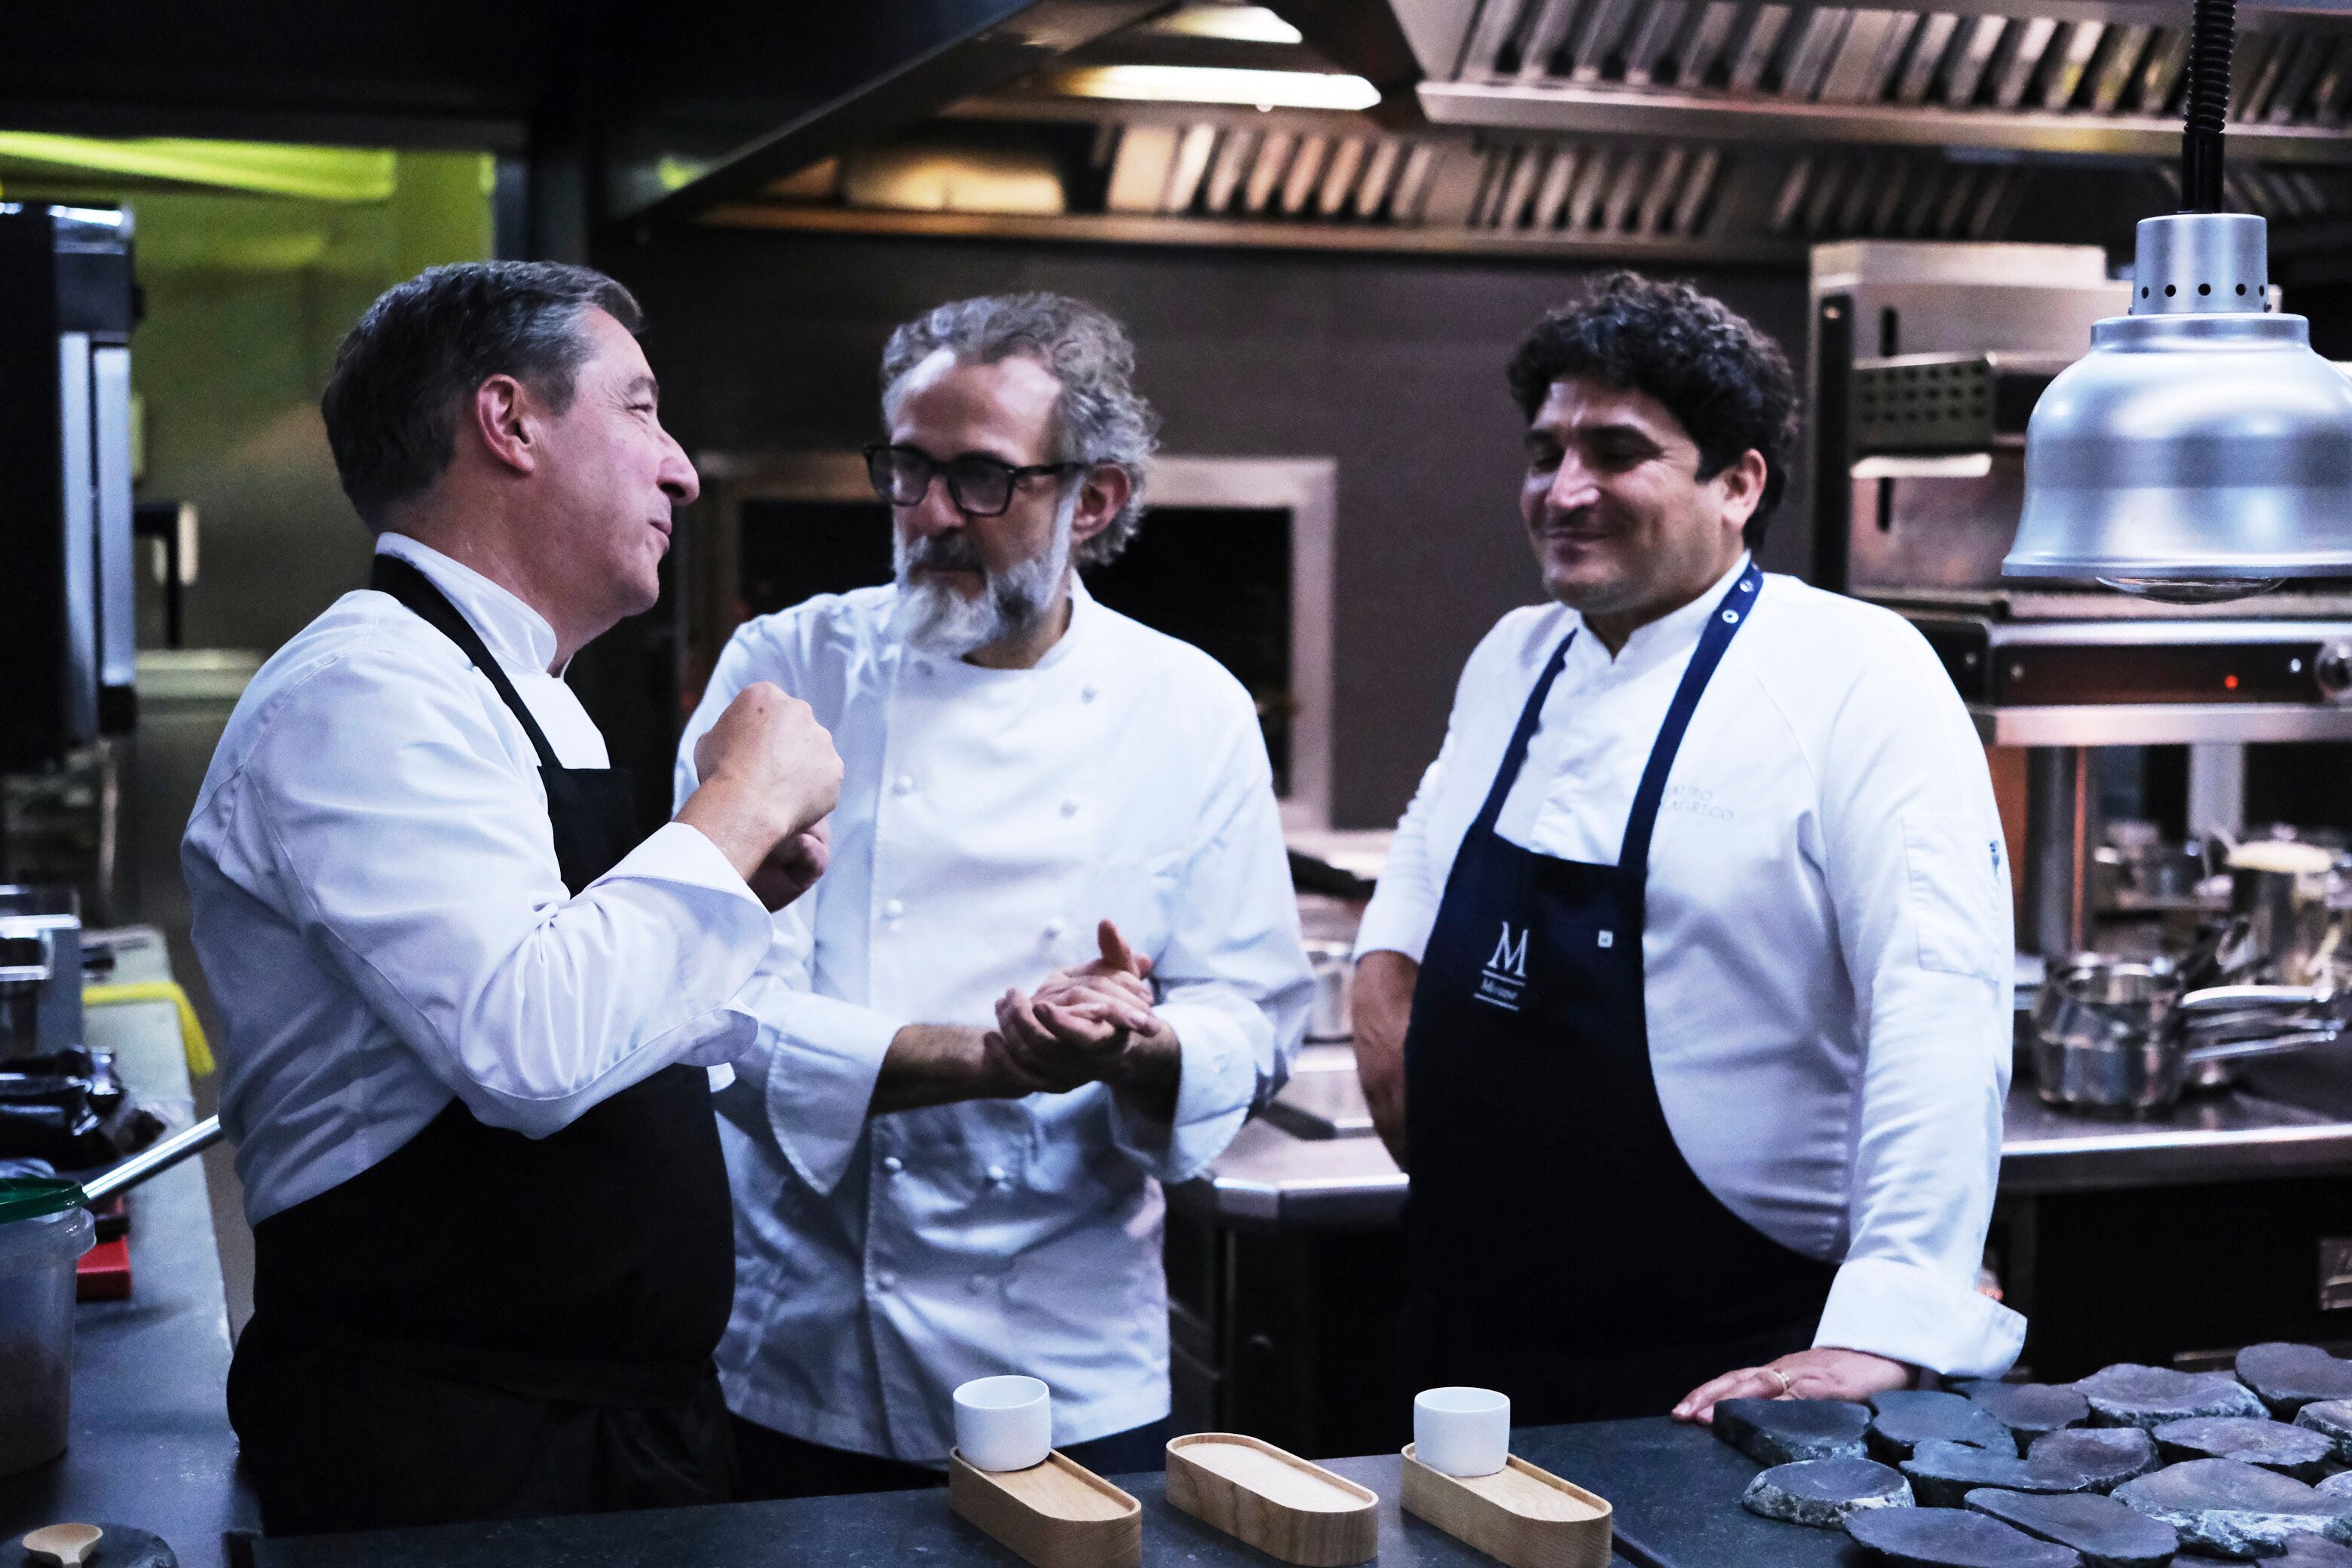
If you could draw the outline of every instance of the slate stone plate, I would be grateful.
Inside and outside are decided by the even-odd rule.
[[[1806,1460],[1844,1457],[1867,1458],[1864,1438],[1872,1415],[1865,1405],[1847,1402],[1742,1398],[1721,1401],[1714,1407],[1713,1428],[1715,1435],[1764,1466],[1774,1466]]]
[[[2299,1409],[2314,1402],[2352,1400],[2352,1362],[2336,1358],[2315,1346],[2284,1342],[2267,1342],[2246,1347],[2238,1353],[2235,1363],[2237,1378],[2256,1393],[2269,1408],[2282,1418],[2291,1418]]]
[[[1901,1568],[2084,1568],[2083,1559],[2074,1550],[2042,1541],[1983,1514],[1958,1510],[1897,1510],[1861,1512],[1849,1519],[1846,1528],[1854,1540]]]
[[[175,1553],[162,1539],[144,1530],[92,1521],[102,1532],[100,1542],[85,1559],[86,1568],[179,1568]],[[57,1560],[50,1556],[35,1557],[25,1549],[21,1535],[0,1550],[0,1563],[13,1568],[35,1563],[54,1563]],[[57,1521],[51,1522],[85,1522],[71,1521]]]
[[[2027,1492],[2063,1493],[2093,1490],[2091,1479],[2077,1469],[2061,1466],[2037,1466],[2030,1459],[1953,1443],[1932,1441],[1921,1444],[1911,1458],[1899,1466],[1920,1506],[1934,1509],[1961,1509],[1969,1492],[1986,1487]]]
[[[2064,1429],[2035,1439],[2028,1449],[2029,1461],[2045,1472],[2077,1472],[2089,1479],[2087,1487],[2077,1489],[2104,1493],[2125,1481],[2161,1468],[2162,1460],[2151,1434],[2136,1427]]]
[[[2035,1536],[2078,1551],[2088,1568],[2162,1568],[2179,1549],[2178,1534],[2171,1527],[2106,1497],[2091,1494],[2037,1496],[1987,1489],[1969,1493],[1967,1506]]]
[[[1759,1472],[1742,1496],[1742,1506],[1759,1515],[1816,1528],[1836,1529],[1854,1511],[1880,1508],[1914,1506],[1910,1489],[1899,1472],[1871,1460],[1843,1457],[1777,1466]]]
[[[2107,1367],[2074,1384],[2087,1398],[2094,1426],[2135,1426],[2150,1429],[2168,1421],[2200,1416],[2264,1416],[2268,1409],[2255,1394],[2227,1373],[2189,1373],[2130,1363]]]
[[[2306,1405],[2296,1412],[2293,1425],[2318,1432],[2332,1440],[2338,1458],[2352,1462],[2352,1401],[2326,1401]]]
[[[1892,1464],[1911,1457],[1918,1444],[1927,1441],[1957,1442],[1999,1453],[2016,1454],[2016,1442],[2009,1428],[1983,1409],[1956,1394],[1923,1391],[1900,1391],[1874,1399],[1875,1410],[1865,1438],[1873,1456]]]
[[[2347,1503],[2344,1499],[2324,1496],[2307,1485],[2269,1470],[2227,1459],[2200,1459],[2173,1466],[2123,1484],[2114,1493],[2116,1499],[2177,1529],[2184,1548],[2240,1559],[2279,1554],[2289,1535],[2300,1532],[2323,1533]]]
[[[2161,1454],[2168,1460],[2180,1461],[2211,1458],[2231,1459],[2270,1469],[2309,1484],[2320,1480],[2334,1452],[2333,1440],[2317,1431],[2275,1420],[2242,1417],[2199,1417],[2163,1424],[2153,1434]]]
[[[2089,1419],[2088,1399],[2072,1386],[2043,1384],[2011,1384],[1985,1380],[1970,1380],[1952,1387],[2011,1428],[2021,1441],[2030,1441],[2033,1436],[2083,1425]]]
[[[2298,1533],[2288,1538],[2284,1555],[2266,1560],[2266,1568],[2352,1568],[2352,1547],[2339,1545],[2323,1537],[2307,1533]]]

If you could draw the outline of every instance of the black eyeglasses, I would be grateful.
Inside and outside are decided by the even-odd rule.
[[[1087,465],[1071,462],[1016,467],[981,454],[967,455],[940,463],[917,447],[877,442],[862,448],[877,497],[893,506],[910,507],[921,502],[935,474],[944,478],[952,502],[961,511],[973,516],[997,516],[1008,510],[1018,482],[1032,476],[1062,475],[1082,471]]]

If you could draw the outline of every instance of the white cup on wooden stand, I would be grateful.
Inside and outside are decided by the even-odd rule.
[[[1415,1457],[1423,1466],[1453,1477],[1470,1478],[1495,1474],[1506,1468],[1508,1459],[1510,1400],[1499,1392],[1472,1387],[1454,1386],[1427,1390],[1415,1396],[1413,1417]]]
[[[956,1447],[966,1463],[982,1471],[1003,1472],[1028,1469],[1045,1462],[1051,1451],[1052,1417],[1048,1385],[1041,1380],[1024,1375],[1000,1375],[969,1381],[953,1392]]]

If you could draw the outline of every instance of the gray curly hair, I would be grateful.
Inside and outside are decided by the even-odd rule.
[[[964,362],[989,365],[1014,354],[1028,354],[1047,368],[1062,384],[1054,417],[1053,461],[1118,466],[1130,479],[1130,498],[1107,528],[1076,546],[1072,554],[1080,567],[1106,564],[1123,552],[1140,526],[1147,465],[1157,447],[1158,416],[1132,386],[1134,347],[1118,321],[1089,303],[1049,291],[978,297],[941,305],[895,330],[883,353],[883,407],[886,422],[893,418],[901,384],[908,373],[944,348]]]

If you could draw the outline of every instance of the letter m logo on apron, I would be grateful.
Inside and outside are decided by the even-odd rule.
[[[1473,999],[1511,1012],[1518,1012],[1526,981],[1529,929],[1522,924],[1514,937],[1512,923],[1503,920],[1494,952],[1478,978]]]

